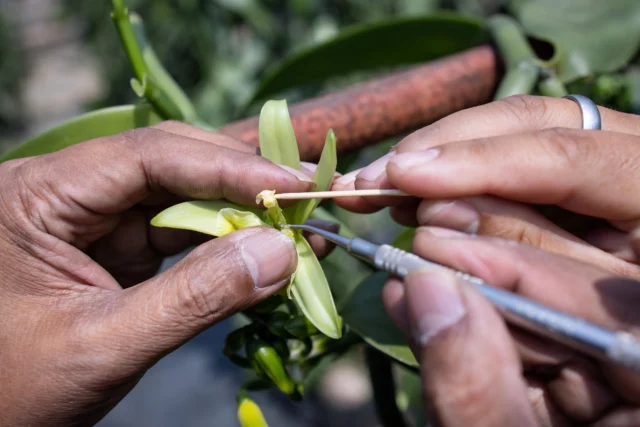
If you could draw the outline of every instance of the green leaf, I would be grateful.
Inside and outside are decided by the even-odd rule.
[[[192,201],[175,205],[163,211],[154,217],[151,222],[152,226],[189,230],[203,233],[214,236],[221,236],[244,228],[256,226],[268,226],[260,218],[260,212],[224,201]]]
[[[319,262],[307,241],[299,236],[295,239],[298,255],[298,264],[291,290],[295,301],[303,313],[316,328],[330,338],[339,339],[342,335],[342,324],[337,312],[330,288],[322,268]]]
[[[75,144],[93,139],[117,134],[131,129],[150,126],[159,122],[163,119],[147,104],[114,107],[98,110],[79,116],[67,122],[53,128],[27,141],[1,157],[0,161],[45,154],[56,151]]]
[[[351,255],[344,249],[336,247],[329,256],[320,261],[324,271],[337,307],[339,312],[352,293],[363,280],[375,272],[372,266]],[[346,224],[330,213],[324,208],[316,208],[311,215],[312,218],[336,223],[340,225],[340,234],[349,238],[357,237],[351,229]]]
[[[428,16],[393,19],[349,27],[327,42],[305,49],[289,57],[269,73],[253,96],[253,102],[262,99],[291,88],[322,82],[329,78],[343,75],[352,72],[419,63],[427,61],[467,49],[486,39],[486,35],[481,21],[468,17],[464,17],[451,13],[439,13]]]
[[[300,169],[300,165],[299,152],[297,142],[290,118],[286,100],[279,101],[270,101],[266,102],[261,111],[259,119],[259,134],[261,155],[274,163],[291,167],[298,170]]]
[[[516,9],[520,21],[529,35],[552,43],[556,49],[556,54],[548,63],[557,68],[557,72],[562,82],[566,83],[591,74],[611,72],[617,70],[631,60],[640,46],[640,2],[636,0],[529,0],[520,4]]]
[[[382,352],[407,365],[415,367],[419,365],[409,347],[404,334],[392,321],[388,316],[382,302],[382,290],[387,277],[386,273],[379,272],[364,280],[354,292],[341,312],[344,322],[368,343]]]
[[[216,0],[219,5],[239,15],[256,29],[262,38],[272,39],[279,32],[278,23],[267,8],[260,1],[254,0]]]
[[[336,137],[333,130],[329,130],[327,134],[325,143],[322,154],[313,178],[316,185],[313,191],[327,191],[331,186],[336,171],[337,163],[337,156]],[[307,200],[303,200],[296,204],[296,210],[294,216],[294,224],[303,224],[309,217],[314,210],[320,203],[320,199],[311,199]]]
[[[374,347],[397,360],[410,366],[417,366],[417,362],[411,351],[406,344],[406,339],[404,335],[389,318],[382,302],[382,289],[387,278],[386,273],[378,272],[364,279],[350,296],[340,311],[346,324],[362,337],[365,341]],[[416,230],[412,228],[407,228],[395,239],[392,245],[403,250],[410,251]]]
[[[407,228],[400,233],[395,240],[392,245],[397,248],[401,249],[405,251],[412,251],[412,243],[416,232],[416,228]]]

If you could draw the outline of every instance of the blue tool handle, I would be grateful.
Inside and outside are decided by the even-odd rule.
[[[381,245],[376,251],[373,261],[378,268],[402,279],[415,269],[433,269],[446,270],[460,279],[471,284],[501,312],[507,321],[529,331],[568,346],[602,360],[614,363],[640,373],[640,342],[626,332],[616,332],[588,322],[580,318],[563,313],[507,291],[491,286],[479,278],[421,258],[416,255],[388,245]]]

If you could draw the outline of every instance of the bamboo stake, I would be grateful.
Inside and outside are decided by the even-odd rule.
[[[343,197],[384,196],[410,196],[410,195],[399,190],[391,189],[373,189],[371,190],[361,190],[339,191],[306,192],[300,193],[283,193],[274,195],[275,198],[283,200],[288,199],[292,200],[313,199],[319,199]]]

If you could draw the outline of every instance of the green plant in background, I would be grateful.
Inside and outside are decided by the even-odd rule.
[[[0,135],[6,136],[7,133],[16,131],[23,126],[22,110],[21,106],[20,91],[25,73],[25,66],[24,59],[20,51],[20,43],[18,43],[15,25],[9,21],[8,17],[2,13],[4,5],[0,2]],[[0,150],[2,147],[2,136],[0,136]]]
[[[600,103],[628,112],[640,112],[640,74],[637,55],[640,44],[640,3],[636,0],[410,0],[373,2],[366,0],[272,0],[268,1],[192,0],[132,0],[146,18],[150,16],[149,39],[154,40],[161,34],[166,41],[157,52],[150,47],[140,17],[127,11],[123,0],[112,0],[113,18],[127,55],[114,51],[112,25],[103,31],[106,3],[65,0],[72,10],[89,20],[92,37],[98,46],[113,46],[102,57],[125,59],[133,67],[134,79],[129,82],[131,73],[118,66],[107,67],[112,89],[107,105],[131,103],[93,111],[38,136],[3,156],[1,160],[47,153],[82,141],[173,118],[208,129],[261,106],[260,144],[263,157],[294,168],[300,167],[296,140],[284,101],[263,101],[267,99],[298,99],[362,79],[366,76],[452,54],[492,39],[501,55],[506,71],[494,98],[525,92],[559,97],[569,92],[585,94]],[[338,249],[320,264],[303,238],[280,224],[302,223],[309,217],[343,221],[342,234],[351,235],[350,227],[366,234],[375,228],[392,229],[390,219],[376,219],[375,226],[361,227],[370,218],[344,212],[331,205],[320,209],[315,199],[282,210],[266,197],[264,206],[244,207],[221,202],[194,201],[172,207],[154,218],[154,225],[184,228],[213,235],[222,235],[244,227],[263,225],[277,228],[294,238],[301,263],[287,294],[277,295],[244,313],[249,322],[227,336],[224,354],[252,374],[238,395],[238,416],[243,426],[265,426],[267,421],[247,393],[274,386],[293,399],[300,399],[317,372],[352,347],[366,343],[366,360],[370,368],[377,410],[384,426],[404,426],[409,418],[421,425],[417,363],[402,334],[386,315],[380,297],[386,276]],[[388,149],[391,140],[349,157],[336,158],[336,140],[330,130],[315,177],[318,191],[329,187],[336,165],[341,172],[356,169]],[[395,237],[395,245],[409,250],[414,230],[407,229]],[[340,31],[341,26],[359,22]]]

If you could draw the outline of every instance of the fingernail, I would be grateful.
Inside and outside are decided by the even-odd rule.
[[[428,226],[426,227],[420,227],[418,232],[426,232],[436,237],[447,238],[466,238],[471,237],[467,234],[459,231],[446,228],[439,227],[433,226]]]
[[[411,273],[405,280],[406,286],[406,295],[413,336],[416,343],[423,347],[427,345],[430,340],[443,331],[448,329],[456,324],[464,317],[466,310],[461,300],[458,285],[455,277],[447,273],[430,270],[424,270]]]
[[[361,170],[356,179],[361,179],[371,181],[376,181],[383,176],[386,171],[386,167],[391,158],[393,158],[397,153],[393,151],[378,159],[366,167]]]
[[[301,181],[307,183],[314,183],[313,179],[307,175],[300,171],[288,166],[278,164],[276,165],[293,175]]]
[[[388,162],[402,169],[410,169],[416,167],[422,166],[435,159],[439,154],[441,150],[433,148],[424,151],[412,152],[400,154],[395,157]]]
[[[358,169],[358,170],[353,171],[346,174],[338,178],[334,181],[334,186],[344,187],[348,187],[355,182],[356,176],[360,173],[362,169]]]
[[[466,202],[459,200],[453,201],[422,202],[418,210],[418,220],[419,224],[432,225],[449,228],[471,234],[477,233],[480,223],[480,214],[473,206]]]
[[[317,164],[306,162],[301,162],[301,166],[312,173],[316,173],[315,172],[317,168]]]
[[[297,254],[293,241],[288,237],[282,233],[274,229],[265,229],[257,233],[251,235],[243,240],[239,244],[239,248],[247,270],[252,278],[256,288],[264,288],[278,284],[282,285],[281,282],[291,276],[295,271],[297,263]]]

